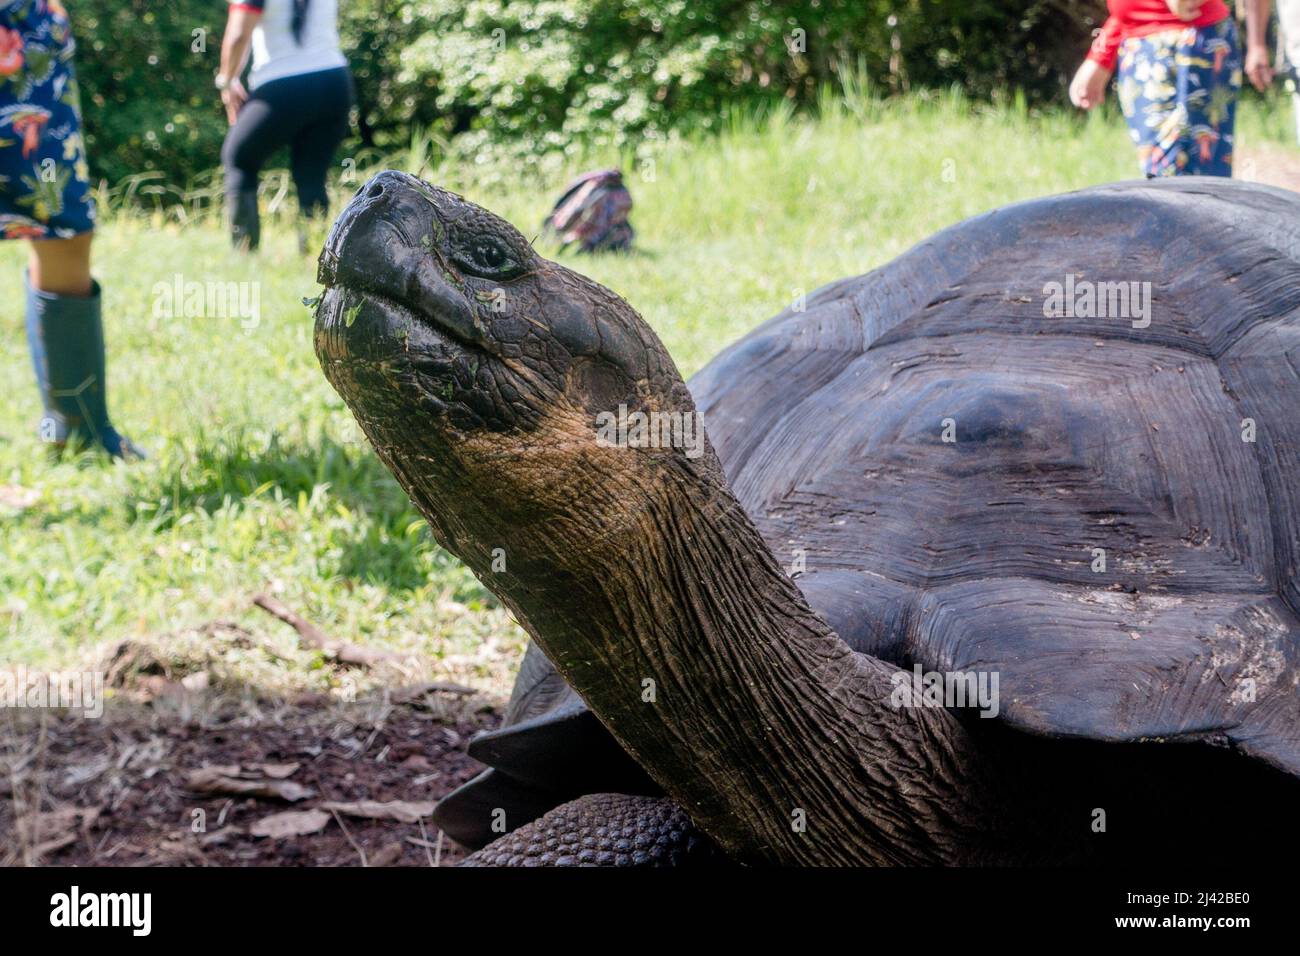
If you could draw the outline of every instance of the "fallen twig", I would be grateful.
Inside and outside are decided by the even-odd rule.
[[[368,867],[368,862],[367,857],[363,849],[356,843],[347,827],[343,822],[342,818],[336,810],[330,810],[348,842],[359,855],[362,868]]]
[[[275,598],[265,594],[258,594],[252,600],[253,604],[292,627],[306,645],[320,650],[341,663],[358,666],[369,667],[395,659],[395,655],[382,650],[367,648],[352,643],[331,638],[312,623],[291,610]]]
[[[413,703],[429,694],[447,694],[459,696],[471,696],[479,692],[475,688],[460,684],[443,681],[435,681],[399,688],[393,694],[393,700],[397,703]]]

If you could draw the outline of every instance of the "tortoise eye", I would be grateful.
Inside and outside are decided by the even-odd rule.
[[[480,243],[474,249],[476,261],[487,268],[494,270],[500,268],[506,259],[506,254],[499,246],[493,243]]]
[[[521,271],[520,265],[509,247],[494,237],[485,236],[470,238],[456,257],[460,266],[468,272],[479,277],[497,279],[506,278]]]

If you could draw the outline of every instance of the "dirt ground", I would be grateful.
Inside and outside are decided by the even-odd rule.
[[[1245,180],[1261,183],[1300,192],[1300,148],[1286,147],[1269,142],[1253,148],[1239,151],[1235,163],[1237,176]]]
[[[463,752],[469,736],[498,720],[492,702],[433,686],[352,704],[309,698],[274,704],[209,695],[160,696],[149,702],[112,702],[99,719],[52,711],[8,711],[0,715],[0,865],[399,866],[455,865],[465,853],[428,822],[432,802],[483,769]]]

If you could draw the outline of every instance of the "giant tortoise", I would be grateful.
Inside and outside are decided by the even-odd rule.
[[[730,346],[686,385],[655,333],[619,295],[538,254],[514,228],[487,210],[402,173],[383,172],[364,185],[336,222],[321,256],[315,347],[325,373],[438,539],[500,597],[532,638],[504,724],[470,746],[490,769],[441,802],[437,822],[485,863],[934,864],[1088,862],[1296,851],[1300,736],[1300,195],[1263,187],[1198,179],[1109,185],[1009,206],[948,228],[878,270],[823,287]],[[701,415],[708,442],[691,439]]]

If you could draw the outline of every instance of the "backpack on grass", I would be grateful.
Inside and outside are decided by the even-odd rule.
[[[635,233],[628,219],[633,201],[618,169],[605,169],[585,173],[571,182],[543,224],[543,230],[556,235],[563,249],[576,243],[581,252],[628,251],[631,247]]]

